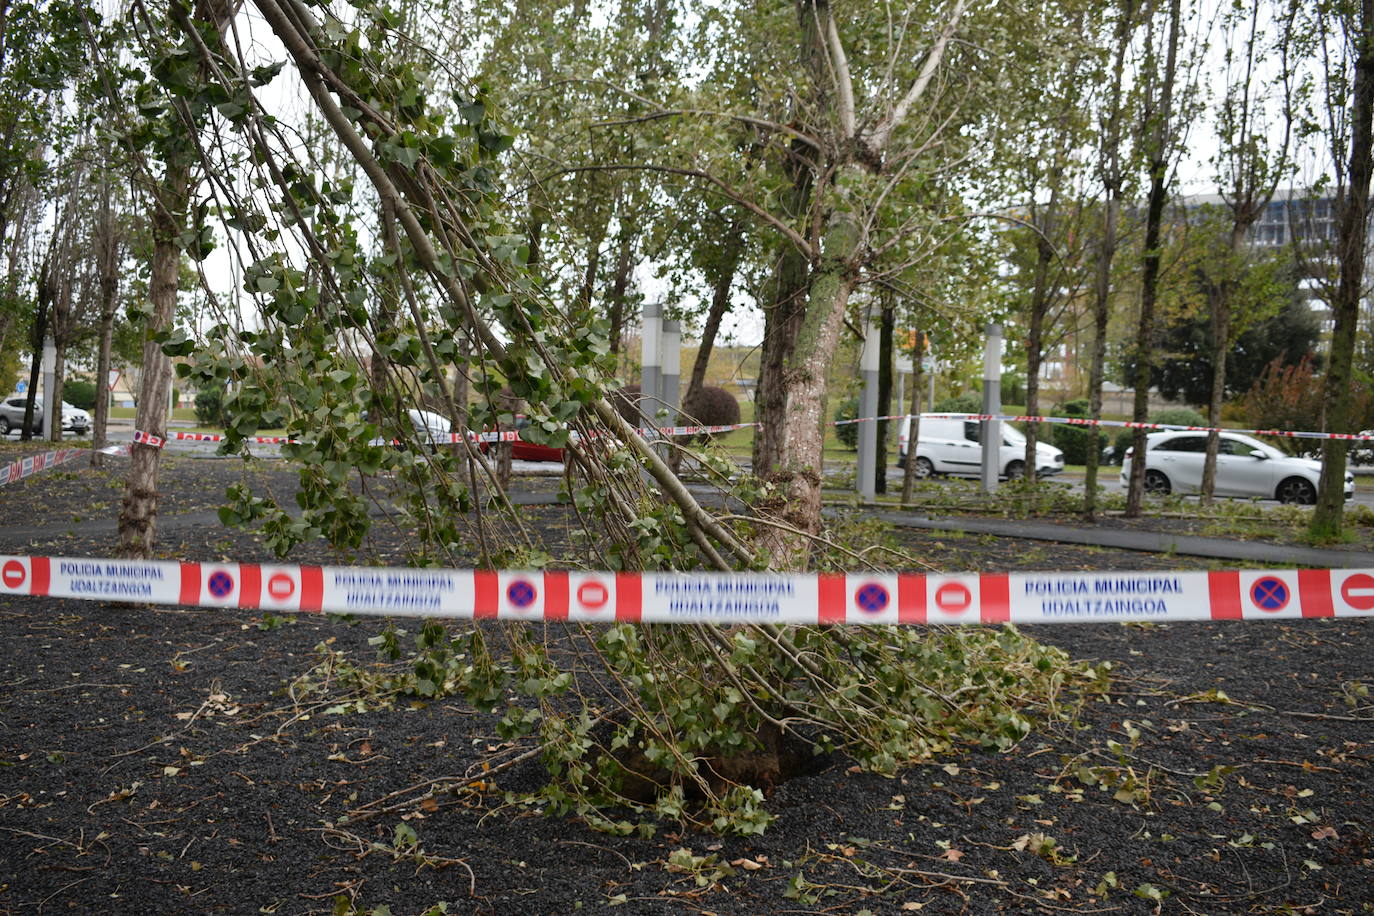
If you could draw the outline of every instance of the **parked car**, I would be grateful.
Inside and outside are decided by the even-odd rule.
[[[538,444],[522,438],[511,443],[511,456],[513,460],[518,460],[536,462],[555,462],[562,463],[564,459],[564,449]],[[514,429],[518,431],[526,429],[532,421],[526,416],[518,413],[514,419]],[[489,443],[482,443],[481,448],[484,453],[489,449]]]
[[[974,420],[954,419],[921,414],[916,455],[916,475],[923,478],[936,474],[978,477],[981,472],[982,449],[981,444],[982,423]],[[999,453],[999,476],[1013,480],[1023,475],[1026,439],[1022,432],[1002,422],[1002,443]],[[1036,475],[1043,477],[1061,473],[1064,467],[1063,452],[1055,447],[1037,441]],[[911,417],[901,419],[898,428],[898,467],[905,467]]]
[[[407,413],[419,441],[431,447],[442,444],[447,444],[451,442],[452,425],[448,418],[436,412],[416,409],[409,409]]]
[[[564,449],[533,443],[522,438],[512,444],[512,459],[536,462],[557,462],[562,463],[564,459]],[[517,415],[515,419],[515,426],[517,430],[523,430],[531,424],[529,418],[523,415]]]
[[[26,395],[11,395],[0,403],[0,435],[7,435],[12,429],[22,429],[25,415]],[[62,429],[80,435],[84,435],[90,430],[91,420],[88,412],[62,401]],[[34,403],[34,412],[30,429],[35,433],[41,433],[44,428],[43,399],[37,396]]]
[[[1240,433],[1221,433],[1217,458],[1214,494],[1218,496],[1255,497],[1307,505],[1315,503],[1322,467],[1321,461],[1288,456],[1278,449]],[[1207,442],[1207,434],[1184,431],[1155,432],[1146,436],[1146,468],[1144,482],[1146,492],[1159,495],[1196,492],[1200,489]],[[1124,487],[1130,477],[1134,449],[1125,452],[1120,478]],[[1344,484],[1345,499],[1352,499],[1354,491],[1354,477],[1347,471]]]

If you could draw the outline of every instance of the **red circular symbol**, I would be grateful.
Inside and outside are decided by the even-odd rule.
[[[18,588],[24,583],[26,576],[26,572],[22,563],[16,560],[11,560],[4,563],[3,571],[0,575],[3,579],[5,586],[12,588]]]
[[[950,614],[959,614],[967,610],[972,603],[972,594],[968,587],[959,582],[948,582],[939,587],[936,591],[934,597],[937,607],[944,612]]]
[[[291,597],[295,590],[295,581],[289,574],[279,572],[272,575],[267,582],[267,589],[270,596],[275,600],[282,601]]]
[[[596,610],[605,606],[609,599],[609,591],[602,583],[594,581],[583,582],[578,588],[577,595],[579,603],[586,608]]]
[[[1374,577],[1367,574],[1360,573],[1349,576],[1342,584],[1341,589],[1342,598],[1349,606],[1357,610],[1364,611],[1374,610]]]

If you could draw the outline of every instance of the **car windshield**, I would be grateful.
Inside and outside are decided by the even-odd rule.
[[[1024,446],[1027,441],[1023,433],[1011,426],[1004,423],[1002,427],[1004,442],[1014,446]]]
[[[1230,453],[1238,455],[1249,455],[1253,453],[1259,453],[1268,458],[1275,458],[1284,457],[1283,453],[1278,449],[1247,436],[1234,434],[1226,437],[1231,445]]]

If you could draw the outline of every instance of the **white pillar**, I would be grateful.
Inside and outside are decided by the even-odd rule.
[[[55,399],[56,367],[56,351],[54,339],[50,336],[44,338],[41,362],[41,369],[44,410],[42,426],[42,436],[48,440],[54,438],[54,430],[60,430],[61,420],[61,403]]]
[[[659,406],[658,397],[660,389],[662,354],[662,307],[660,302],[645,302],[642,316],[640,411],[650,418],[657,416]],[[656,426],[656,421],[651,419],[647,425]]]
[[[877,425],[875,421],[878,405],[878,379],[881,350],[880,327],[867,317],[864,326],[864,337],[860,361],[861,374],[863,385],[858,416],[861,421],[858,425],[858,465],[856,477],[857,490],[861,499],[872,501],[876,495],[876,475]]]
[[[679,321],[670,319],[662,321],[661,380],[659,397],[667,413],[663,425],[676,425],[680,403],[681,334]]]
[[[987,338],[985,349],[983,400],[982,413],[987,414],[999,414],[1001,410],[1000,395],[1000,385],[1002,346],[1002,327],[996,323],[988,323],[987,328]],[[1002,434],[1000,421],[984,421],[981,427],[982,463],[981,488],[984,493],[991,493],[998,486]]]

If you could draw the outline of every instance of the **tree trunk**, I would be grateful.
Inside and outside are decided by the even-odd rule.
[[[1026,416],[1040,416],[1039,377],[1043,360],[1044,327],[1052,296],[1049,279],[1050,269],[1054,256],[1054,250],[1047,238],[1053,227],[1053,209],[1056,204],[1058,192],[1056,187],[1052,192],[1045,218],[1039,221],[1041,232],[1037,237],[1037,257],[1034,284],[1030,306],[1029,323],[1026,345],[1027,349]],[[1034,484],[1037,478],[1037,452],[1039,423],[1027,423],[1024,456],[1024,475],[1027,482]]]
[[[744,250],[742,225],[737,222],[732,224],[730,231],[730,240],[727,246],[725,263],[713,287],[711,301],[697,354],[693,366],[687,389],[682,401],[686,405],[703,386],[710,359],[723,317],[729,308],[734,279]]]
[[[880,358],[877,383],[878,405],[878,415],[883,418],[891,413],[892,402],[895,313],[891,292],[883,296],[880,331]],[[876,433],[875,468],[875,493],[887,494],[887,473],[889,420],[878,420]]]
[[[1341,208],[1338,240],[1339,280],[1333,308],[1334,322],[1330,358],[1323,391],[1326,432],[1350,432],[1352,370],[1366,252],[1368,208],[1371,180],[1371,119],[1374,114],[1374,0],[1361,0],[1352,104],[1349,170],[1350,186]],[[1340,534],[1343,517],[1347,445],[1343,440],[1327,439],[1322,444],[1323,467],[1315,510],[1308,529],[1314,540],[1330,541]]]
[[[1111,271],[1115,253],[1118,209],[1118,197],[1109,191],[1104,206],[1103,226],[1094,286],[1093,323],[1094,330],[1091,349],[1089,390],[1090,416],[1093,421],[1100,421],[1102,412],[1102,391],[1105,375],[1106,340],[1110,313]],[[1087,521],[1095,521],[1097,501],[1097,482],[1100,460],[1100,427],[1093,425],[1090,429],[1093,444],[1087,449],[1085,475],[1084,514]]]
[[[1133,419],[1140,424],[1148,421],[1148,400],[1154,354],[1155,316],[1162,256],[1161,245],[1163,213],[1168,194],[1169,147],[1172,142],[1171,129],[1173,96],[1181,22],[1180,1],[1171,0],[1167,58],[1158,100],[1147,128],[1151,133],[1148,156],[1150,182],[1144,248],[1140,313],[1136,339]],[[1134,438],[1134,450],[1125,515],[1134,518],[1141,514],[1146,466],[1145,455],[1146,430],[1137,427]]]
[[[781,376],[787,394],[781,415],[774,418],[778,425],[779,460],[767,478],[778,486],[781,502],[768,507],[772,518],[786,527],[762,526],[758,544],[773,569],[804,569],[809,561],[811,538],[820,532],[824,408],[826,401],[829,363],[835,351],[853,283],[851,260],[860,245],[860,227],[846,214],[837,211],[829,220],[821,259],[808,284],[807,299],[792,352]]]
[[[149,291],[151,309],[143,349],[143,367],[135,421],[137,430],[165,439],[168,389],[171,376],[171,361],[153,337],[172,328],[176,309],[181,249],[177,241],[185,222],[186,204],[190,186],[189,167],[183,162],[169,163],[151,208],[150,221],[153,245]],[[151,556],[158,508],[157,476],[161,452],[159,447],[137,442],[131,445],[131,462],[118,527],[120,557],[145,558]]]
[[[618,354],[628,311],[627,297],[632,272],[635,231],[633,226],[626,224],[621,227],[617,249],[617,253],[608,305],[611,328],[611,351]]]
[[[93,466],[103,466],[104,456],[99,450],[106,446],[110,396],[108,379],[111,368],[111,354],[114,323],[117,314],[119,253],[120,243],[117,223],[110,205],[110,190],[108,181],[103,181],[101,189],[101,201],[99,215],[97,263],[100,303],[100,322],[95,384],[96,392],[93,426],[93,448],[91,460]]]
[[[587,251],[587,261],[583,274],[583,278],[577,299],[583,308],[590,307],[594,299],[601,254],[600,249],[604,240],[605,224],[601,224],[589,240]],[[619,355],[621,342],[621,327],[614,322],[614,315],[610,332],[610,352],[614,357]]]
[[[32,440],[32,428],[38,387],[41,376],[42,353],[48,330],[48,316],[51,298],[51,291],[48,279],[48,260],[46,256],[39,273],[37,310],[33,329],[31,362],[24,417],[21,432],[21,441],[27,442]]]
[[[1122,184],[1120,157],[1124,62],[1133,28],[1134,0],[1124,0],[1115,32],[1113,79],[1099,150],[1099,167],[1104,191],[1103,224],[1094,283],[1093,320],[1094,330],[1090,361],[1089,397],[1091,420],[1100,422],[1102,410],[1102,391],[1105,375],[1106,338],[1110,313],[1111,273],[1117,245],[1117,230]],[[1100,427],[1092,425],[1093,444],[1088,450],[1085,474],[1084,516],[1089,523],[1096,520]]]
[[[1208,434],[1202,477],[1200,484],[1200,498],[1203,505],[1212,504],[1216,478],[1216,466],[1220,445],[1220,438],[1216,428],[1220,426],[1225,394],[1225,381],[1228,355],[1230,346],[1231,304],[1231,285],[1226,278],[1216,288],[1212,300],[1211,330],[1213,353],[1213,371],[1208,411],[1209,423],[1214,429]],[[1235,253],[1238,246],[1233,242],[1231,251]]]
[[[786,250],[780,256],[772,304],[765,307],[764,343],[755,395],[755,417],[756,423],[752,460],[755,475],[765,479],[775,471],[782,461],[782,418],[786,413],[787,405],[786,366],[790,363],[805,314],[806,294],[804,283],[806,264],[804,256],[799,252]]]
[[[909,412],[907,450],[905,458],[901,504],[905,506],[909,505],[912,499],[916,474],[916,460],[918,448],[921,405],[920,398],[923,380],[923,363],[925,352],[925,332],[918,329],[915,333],[915,338],[912,355],[913,362],[912,385]]]

